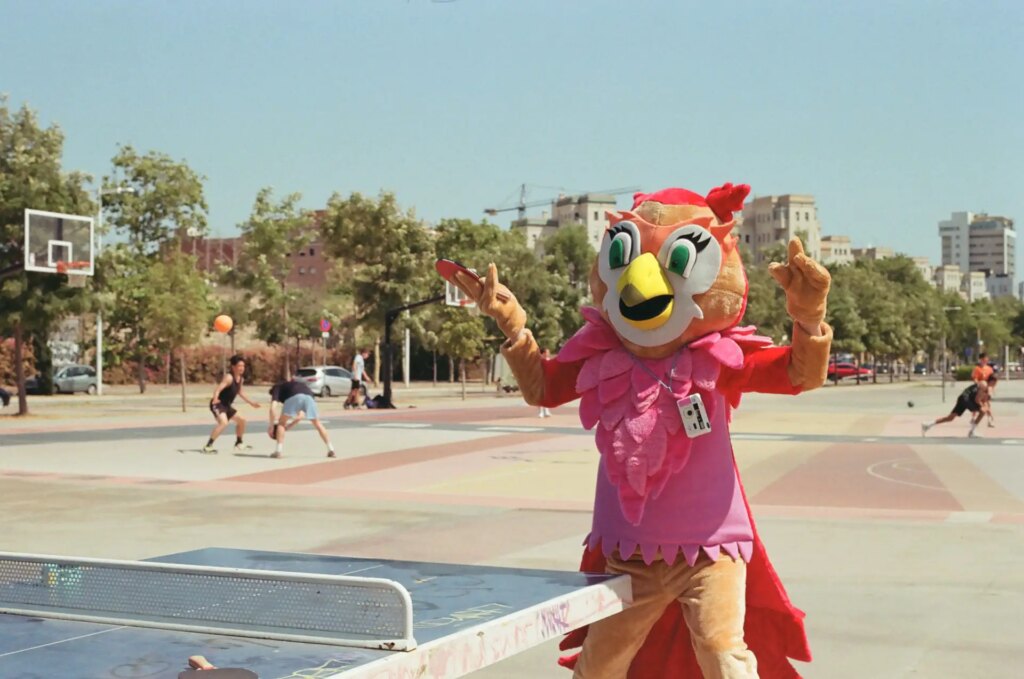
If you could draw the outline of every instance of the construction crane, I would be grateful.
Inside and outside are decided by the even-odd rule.
[[[526,200],[527,185],[523,184],[520,188],[520,198],[518,204],[499,208],[488,208],[484,210],[485,214],[493,216],[499,213],[514,210],[518,210],[518,219],[525,219],[527,208],[549,205],[556,199],[537,200],[528,202]],[[608,190],[583,192],[573,195],[584,195],[588,193],[611,195],[617,195],[637,192],[640,187],[621,187]]]

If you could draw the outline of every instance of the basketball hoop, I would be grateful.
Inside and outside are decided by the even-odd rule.
[[[476,303],[470,298],[459,288],[450,282],[445,281],[446,285],[445,296],[445,305],[470,310],[476,309]]]
[[[56,269],[58,274],[63,274],[67,276],[67,283],[69,287],[76,288],[84,288],[88,275],[87,271],[90,267],[90,263],[86,261],[60,261],[56,263]]]

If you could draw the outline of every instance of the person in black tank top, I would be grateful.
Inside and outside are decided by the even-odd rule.
[[[248,399],[242,391],[243,377],[246,367],[244,359],[241,355],[231,356],[229,372],[216,387],[209,407],[217,422],[206,444],[201,451],[205,453],[217,453],[213,443],[233,419],[236,429],[236,437],[235,450],[242,450],[252,448],[243,442],[246,423],[246,419],[238,413],[232,404],[237,396],[254,408],[260,408],[259,404]]]
[[[974,437],[977,425],[985,415],[991,412],[991,391],[995,386],[998,378],[992,373],[985,381],[974,383],[962,391],[949,414],[930,422],[921,423],[921,432],[924,437],[927,431],[937,424],[947,423],[952,421],[968,411],[973,413],[971,420],[968,437]]]

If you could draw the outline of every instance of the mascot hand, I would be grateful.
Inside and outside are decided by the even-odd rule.
[[[827,296],[829,291],[831,278],[827,269],[806,255],[800,240],[794,237],[788,244],[788,260],[786,264],[773,263],[769,265],[769,272],[784,289],[787,300],[787,311],[792,319],[808,329],[817,329],[825,318]]]
[[[509,289],[498,281],[497,267],[492,262],[489,266],[485,279],[478,279],[460,272],[455,274],[453,282],[469,297],[475,301],[480,311],[494,319],[506,338],[513,339],[526,327],[526,313]]]

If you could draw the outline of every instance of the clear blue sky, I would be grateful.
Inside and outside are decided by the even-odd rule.
[[[679,185],[702,192],[724,181],[748,182],[756,193],[810,193],[816,196],[824,232],[850,234],[857,245],[876,244],[938,259],[937,221],[960,209],[1024,218],[1024,2],[806,1],[705,3],[673,1],[566,0],[336,0],[329,2],[68,1],[0,0],[0,25],[4,25],[0,85],[15,106],[27,103],[67,132],[65,167],[102,174],[120,142],[182,158],[206,177],[212,231],[227,234],[245,219],[260,186],[302,193],[307,207],[320,207],[332,192],[391,190],[428,220],[451,216],[481,218],[483,208],[512,199],[518,184],[561,186],[571,191],[639,185],[646,190]],[[555,192],[536,188],[532,200]]]

